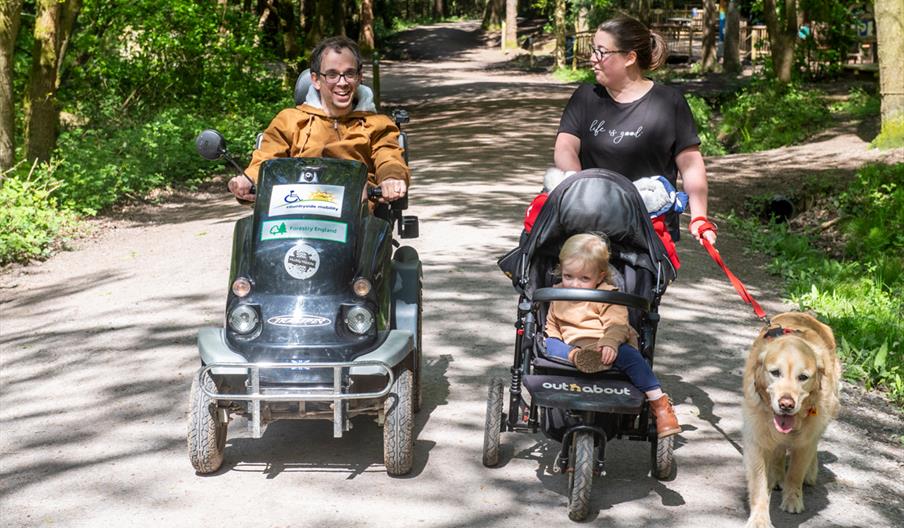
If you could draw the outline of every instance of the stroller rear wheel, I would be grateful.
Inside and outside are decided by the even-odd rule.
[[[570,458],[572,462],[572,470],[569,474],[569,486],[568,517],[573,521],[582,521],[586,519],[589,513],[590,501],[593,479],[594,455],[594,434],[588,431],[577,431],[572,444]]]
[[[674,435],[663,438],[658,438],[654,429],[652,433],[651,450],[651,472],[653,477],[660,480],[667,480],[671,478],[676,468],[673,452],[674,446]]]
[[[487,402],[487,408],[483,449],[483,465],[489,467],[497,465],[499,461],[499,455],[500,439],[502,427],[503,413],[504,379],[499,378],[492,378],[489,388]]]

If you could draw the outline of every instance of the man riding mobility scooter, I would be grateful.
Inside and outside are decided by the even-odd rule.
[[[195,374],[191,390],[188,447],[190,460],[198,474],[216,472],[223,462],[228,423],[234,415],[246,416],[252,438],[260,438],[267,423],[282,419],[332,420],[335,438],[350,430],[352,417],[371,414],[383,426],[384,464],[389,475],[404,475],[412,469],[412,414],[420,408],[422,359],[421,334],[422,266],[416,251],[393,240],[392,231],[397,227],[401,238],[418,237],[417,217],[403,216],[407,198],[381,206],[371,213],[366,197],[379,197],[379,188],[368,187],[367,166],[357,161],[321,158],[279,158],[266,161],[261,168],[253,214],[236,221],[224,328],[201,328],[197,339],[202,367]],[[241,172],[241,168],[229,155],[222,135],[207,129],[196,140],[200,155],[211,160],[224,157]],[[296,85],[295,101],[301,105],[308,88]],[[407,112],[394,113],[398,126],[407,121]]]
[[[628,306],[630,323],[639,335],[639,350],[652,366],[660,298],[677,274],[648,217],[642,197],[629,179],[608,170],[584,170],[565,179],[550,193],[530,233],[522,236],[522,244],[500,260],[500,267],[511,277],[518,296],[514,358],[509,386],[508,411],[504,412],[504,379],[492,378],[488,396],[483,455],[483,465],[490,467],[499,464],[500,433],[510,431],[534,433],[541,429],[549,438],[563,443],[556,464],[569,478],[568,516],[573,520],[583,520],[588,516],[593,475],[602,473],[607,442],[617,437],[650,442],[652,475],[663,480],[674,471],[673,435],[659,440],[653,415],[642,391],[632,384],[624,374],[610,370],[586,375],[561,359],[546,355],[544,329],[550,301],[590,301]],[[553,287],[556,279],[553,273],[562,244],[572,235],[589,232],[606,233],[611,245],[610,272],[619,291]]]

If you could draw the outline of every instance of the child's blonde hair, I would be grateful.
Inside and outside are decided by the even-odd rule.
[[[583,233],[568,237],[559,253],[559,264],[556,268],[555,274],[560,276],[562,263],[573,260],[578,260],[584,263],[594,265],[604,276],[604,282],[609,280],[609,264],[610,252],[608,239],[604,233]]]

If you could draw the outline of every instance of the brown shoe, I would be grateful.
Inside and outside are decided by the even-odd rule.
[[[576,348],[573,355],[573,362],[578,370],[585,373],[594,373],[604,370],[604,366],[602,363],[602,355],[594,346],[583,348]]]
[[[668,395],[665,395],[655,400],[649,402],[651,410],[655,417],[657,432],[659,438],[664,438],[679,433],[681,429]]]

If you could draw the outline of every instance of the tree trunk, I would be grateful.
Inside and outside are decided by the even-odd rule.
[[[575,16],[575,28],[576,32],[584,32],[589,31],[589,8],[585,5],[581,5],[577,7],[577,12]]]
[[[713,71],[717,61],[718,13],[715,0],[705,0],[704,5],[703,27],[702,50],[702,57],[701,62],[703,72]]]
[[[773,63],[774,72],[779,81],[786,83],[791,81],[794,59],[794,54],[797,35],[797,0],[780,0],[783,9],[776,10],[776,0],[763,0],[763,9],[770,41],[770,50]]]
[[[555,25],[554,29],[556,38],[555,59],[555,68],[565,68],[566,25],[565,21],[566,9],[566,0],[556,0],[554,13]]]
[[[904,69],[902,65],[904,61],[904,4],[899,0],[875,0],[875,10],[876,30],[880,76],[881,112],[882,127],[883,132],[892,121],[904,122]]]
[[[0,10],[0,173],[8,169],[15,163],[15,111],[12,79],[14,50],[18,33],[22,0],[8,0]]]
[[[646,25],[649,26],[651,21],[651,4],[650,0],[632,0],[630,4],[631,6],[631,14]]]
[[[517,8],[518,0],[506,0],[505,14],[506,26],[506,33],[505,37],[506,47],[511,48],[518,48],[517,37]]]
[[[60,82],[63,78],[64,72],[64,66],[63,59],[66,55],[74,26],[82,5],[82,0],[68,0],[65,5],[61,14],[61,22],[57,47],[57,78],[55,88],[59,90]]]
[[[740,15],[738,10],[736,1],[731,0],[727,8],[723,56],[723,68],[726,73],[738,73],[740,70]]]
[[[502,19],[503,0],[487,0],[482,26],[483,28],[500,27]]]
[[[45,161],[49,159],[55,146],[58,130],[58,110],[55,99],[56,83],[59,60],[58,56],[62,15],[65,4],[55,0],[37,0],[34,36],[34,44],[28,91],[25,103],[26,109],[26,156],[28,160]]]
[[[443,0],[435,0],[433,3],[433,14],[436,19],[441,19],[445,16],[445,12],[443,2]]]
[[[333,6],[333,15],[334,13],[333,23],[334,31],[324,36],[334,36],[336,35],[347,36],[346,27],[346,8],[344,0],[339,2],[330,2]]]
[[[373,0],[362,0],[361,7],[361,29],[358,43],[362,53],[369,54],[375,49],[375,39],[373,27],[374,18],[373,11]]]

